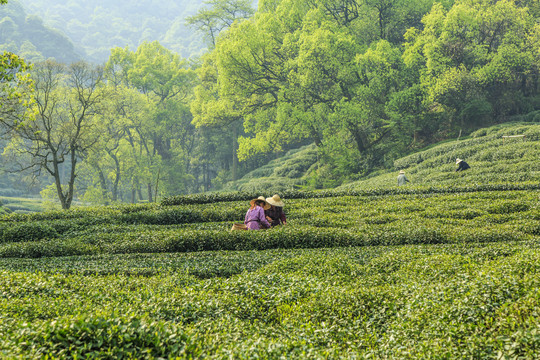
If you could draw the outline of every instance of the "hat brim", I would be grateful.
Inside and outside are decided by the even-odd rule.
[[[279,207],[283,207],[285,205],[283,201],[281,201],[281,200],[277,202],[272,198],[267,198],[266,201],[268,203],[271,205]]]
[[[265,200],[260,199],[256,198],[257,199],[254,199],[250,201],[250,205],[253,206],[256,201],[261,201],[265,203],[265,205],[263,207],[264,210],[267,210],[271,208],[271,205]]]

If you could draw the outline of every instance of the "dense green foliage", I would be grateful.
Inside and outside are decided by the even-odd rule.
[[[378,169],[390,167],[395,159],[438,141],[469,134],[476,129],[508,121],[512,116],[535,115],[539,108],[538,3],[533,1],[516,1],[467,0],[438,2],[428,1],[284,1],[261,1],[258,11],[251,19],[238,23],[217,40],[216,47],[205,59],[200,72],[201,85],[197,87],[192,108],[195,123],[210,126],[230,118],[242,118],[247,135],[239,138],[239,159],[247,159],[258,153],[279,150],[285,145],[309,138],[318,146],[321,164],[313,174],[314,182],[331,186],[360,174],[364,176]]]
[[[84,56],[84,50],[78,50],[68,38],[57,30],[44,24],[42,18],[37,15],[28,15],[19,0],[13,0],[0,7],[0,50],[15,53],[32,62],[42,61],[48,58],[54,58],[61,62],[69,63],[81,60]]]
[[[197,357],[330,358],[369,357],[396,359],[413,358],[534,358],[539,345],[537,336],[538,318],[540,214],[538,191],[501,189],[439,194],[408,190],[407,194],[341,196],[285,200],[288,223],[284,228],[256,232],[228,231],[232,222],[242,220],[248,201],[230,201],[225,194],[211,203],[192,197],[192,205],[138,205],[92,208],[29,214],[12,214],[2,218],[0,230],[0,308],[2,313],[0,351],[3,356],[70,358],[78,357],[189,358]]]

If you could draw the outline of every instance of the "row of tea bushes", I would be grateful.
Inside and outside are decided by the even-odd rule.
[[[67,211],[52,211],[39,213],[6,215],[0,218],[0,230],[4,231],[14,223],[47,221],[55,224],[55,231],[64,232],[59,224],[63,222],[83,227],[104,224],[149,224],[164,225],[205,222],[234,221],[242,220],[245,213],[249,206],[247,199],[254,197],[240,193],[230,193],[223,196],[203,194],[169,198],[164,200],[162,204],[123,205],[89,208],[78,208]],[[286,211],[296,204],[301,207],[305,201],[311,204],[312,200],[332,205],[333,201],[338,203],[345,199],[350,202],[350,206],[364,202],[366,198],[385,196],[390,197],[387,202],[393,202],[395,196],[431,196],[439,194],[458,194],[462,196],[469,194],[487,193],[491,199],[506,198],[505,192],[513,193],[536,190],[540,189],[540,183],[515,183],[513,184],[496,184],[472,185],[450,188],[442,186],[416,187],[398,187],[381,189],[359,190],[334,190],[310,192],[306,191],[291,192],[283,194],[286,204]],[[3,238],[0,233],[0,243]]]
[[[288,226],[300,231],[306,225],[319,228],[347,229],[358,232],[370,232],[372,228],[394,226],[400,229],[414,228],[419,224],[429,227],[453,226],[457,229],[478,228],[492,228],[496,225],[501,229],[509,228],[518,229],[523,228],[525,220],[528,229],[525,233],[536,234],[539,225],[540,213],[537,191],[513,191],[511,192],[484,192],[457,194],[436,194],[357,197],[353,196],[336,198],[289,200],[286,209],[288,220]],[[79,218],[56,219],[56,213],[51,221],[45,213],[31,221],[8,221],[0,222],[0,244],[12,242],[30,242],[45,239],[65,239],[77,237],[101,239],[110,235],[119,236],[131,233],[154,233],[158,237],[162,230],[180,231],[191,230],[195,231],[202,230],[212,230],[223,231],[228,230],[233,222],[242,222],[246,208],[242,202],[223,203],[143,208],[138,211],[124,213],[106,208],[78,212]]]
[[[217,277],[229,277],[246,271],[252,272],[275,261],[306,254],[314,254],[314,249],[274,249],[265,251],[221,251],[178,253],[159,253],[109,254],[61,257],[45,257],[37,259],[21,258],[16,259],[6,258],[0,259],[0,270],[16,272],[44,272],[52,274],[76,274],[90,276],[122,275],[139,276],[152,276],[162,274],[187,274],[202,279]],[[373,247],[362,252],[362,262],[385,251],[391,251],[391,248]],[[332,249],[333,252],[339,253],[340,249]]]
[[[68,259],[45,260],[44,271],[33,267],[27,271],[3,261],[0,272],[0,334],[0,355],[5,358],[127,358],[146,359],[169,358],[189,359],[196,358],[290,358],[481,359],[535,359],[540,345],[538,330],[540,326],[540,254],[537,241],[526,242],[433,246],[408,246],[388,248],[351,248],[257,252],[258,266],[231,276],[199,279],[175,264],[164,261],[162,270],[144,277],[121,273],[96,275],[55,271],[53,261],[72,261]],[[76,258],[94,268],[106,269],[111,257]],[[221,253],[223,260],[209,266],[209,273],[219,269],[237,254]],[[183,260],[190,268],[204,256],[215,255],[201,253]],[[141,258],[129,255],[124,267],[137,266]],[[239,264],[253,262],[252,252],[242,254]],[[122,261],[122,256],[115,256],[114,261]]]
[[[245,204],[230,204],[226,208],[215,205],[208,205],[203,208],[170,207],[164,208],[157,206],[152,209],[143,209],[137,212],[123,213],[113,212],[106,208],[98,208],[91,210],[77,212],[77,216],[73,216],[68,211],[65,218],[60,218],[55,214],[49,218],[48,213],[32,214],[25,218],[19,214],[15,217],[9,216],[0,221],[0,242],[29,240],[41,238],[56,237],[55,234],[71,233],[75,231],[79,231],[93,227],[101,227],[109,225],[159,225],[163,226],[207,222],[236,221],[242,221],[246,211]]]
[[[362,225],[355,228],[314,227],[306,225],[288,226],[283,228],[254,232],[241,231],[176,229],[164,230],[145,230],[123,233],[96,233],[56,239],[2,244],[0,248],[0,258],[13,257],[26,257],[30,258],[98,254],[183,252],[225,250],[251,250],[364,246],[422,244],[488,242],[499,242],[537,239],[540,227],[536,223],[533,227],[523,223],[509,224],[482,224],[478,226],[468,226],[468,224],[447,223],[425,220],[421,222],[409,221]]]
[[[536,182],[496,183],[473,183],[464,185],[462,184],[450,187],[445,185],[413,186],[404,186],[400,187],[392,186],[379,187],[364,189],[347,188],[347,185],[336,189],[308,191],[300,190],[293,190],[285,191],[279,194],[281,198],[288,200],[297,199],[309,199],[330,198],[348,196],[380,196],[428,194],[447,194],[492,191],[507,191],[536,190],[540,190],[540,183]],[[168,206],[196,204],[204,204],[221,202],[242,201],[247,204],[249,200],[259,197],[261,193],[232,192],[234,193],[206,193],[190,195],[173,196],[162,200],[161,205]],[[274,194],[264,194],[271,197]]]

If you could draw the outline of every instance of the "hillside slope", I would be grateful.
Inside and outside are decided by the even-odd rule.
[[[343,185],[340,189],[360,189],[378,187],[397,186],[396,178],[399,170],[404,170],[412,186],[417,185],[455,185],[517,182],[540,182],[540,123],[509,123],[478,130],[465,139],[446,142],[432,147],[426,150],[409,155],[394,162],[395,169],[371,178]],[[462,172],[455,172],[456,167],[456,158],[464,159],[472,168]],[[502,136],[525,135],[524,137],[506,138]]]
[[[259,191],[270,192],[278,192],[286,190],[291,190],[306,183],[306,177],[317,162],[317,147],[314,144],[301,147],[301,148],[288,151],[285,155],[277,159],[271,161],[267,164],[250,172],[237,181],[227,183],[222,190],[225,191],[236,191],[255,192]]]
[[[76,1],[50,0],[21,0],[29,13],[40,14],[47,25],[62,30],[75,43],[84,49],[92,61],[103,62],[107,60],[112,48],[128,46],[132,49],[136,49],[140,42],[157,40],[168,48],[186,57],[198,54],[205,46],[201,36],[185,25],[185,18],[196,13],[202,4],[202,0],[174,1],[166,1],[144,0],[135,2],[128,0],[107,1],[101,0]]]
[[[49,58],[53,58],[60,62],[69,63],[82,60],[84,51],[77,50],[71,41],[63,34],[45,25],[40,17],[35,15],[29,15],[18,0],[10,0],[8,4],[0,6],[0,51],[9,51],[20,55],[29,61],[34,62],[41,61]]]

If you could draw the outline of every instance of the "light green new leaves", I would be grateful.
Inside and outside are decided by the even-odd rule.
[[[135,60],[133,64],[133,68],[129,70],[129,75],[134,85],[145,92],[153,92],[162,102],[179,94],[184,96],[188,91],[188,86],[194,75],[190,69],[187,69],[186,61],[179,56],[166,49],[156,41],[151,43],[144,43],[139,46],[135,54]]]

